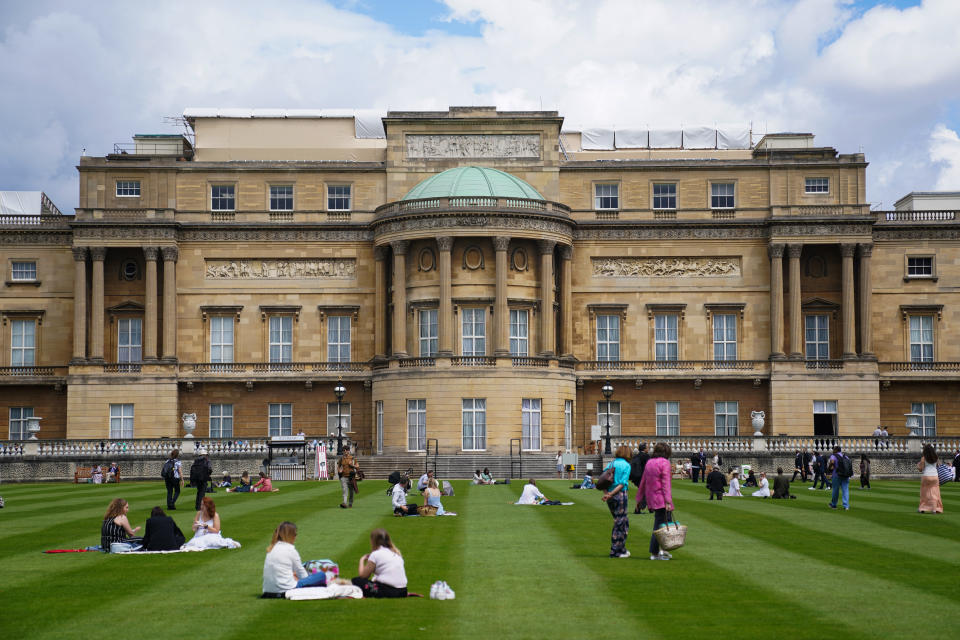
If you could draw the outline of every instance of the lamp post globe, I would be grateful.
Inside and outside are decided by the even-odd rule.
[[[601,391],[606,401],[605,403],[606,409],[606,429],[604,455],[612,455],[610,431],[610,398],[614,392],[614,388],[609,381],[605,381],[604,385],[601,387]]]
[[[345,394],[346,390],[341,381],[338,381],[334,389],[334,393],[337,399],[337,455],[341,457],[343,450],[342,430],[341,407],[342,398]]]

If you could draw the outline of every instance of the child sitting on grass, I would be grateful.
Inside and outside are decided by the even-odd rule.
[[[251,491],[256,492],[278,492],[279,490],[272,487],[272,480],[263,472],[259,472],[260,479],[252,487]]]

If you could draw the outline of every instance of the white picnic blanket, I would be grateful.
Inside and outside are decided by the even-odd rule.
[[[362,589],[354,585],[348,585],[334,584],[329,586],[319,587],[308,587],[292,589],[285,592],[286,599],[293,600],[317,600],[337,598],[346,598],[363,599]]]

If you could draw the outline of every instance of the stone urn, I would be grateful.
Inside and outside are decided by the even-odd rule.
[[[908,414],[904,414],[906,418],[906,425],[910,436],[915,437],[920,436],[920,422],[921,414],[909,413]]]
[[[38,439],[37,435],[41,429],[40,422],[43,418],[35,416],[27,417],[27,431],[30,433],[29,440],[36,440]]]
[[[755,437],[763,436],[763,429],[765,422],[765,411],[753,411],[751,414],[752,425],[755,431],[754,434]]]
[[[196,413],[183,413],[182,418],[183,427],[185,434],[184,438],[193,438],[193,432],[196,428]]]

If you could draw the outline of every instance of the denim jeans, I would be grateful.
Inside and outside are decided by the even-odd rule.
[[[849,508],[849,478],[843,478],[835,475],[832,479],[832,495],[830,505],[833,507],[837,507],[838,495],[842,490],[842,505],[844,509]]]
[[[313,587],[320,586],[326,586],[326,574],[320,570],[319,572],[313,573],[304,578],[298,580],[295,588]]]

